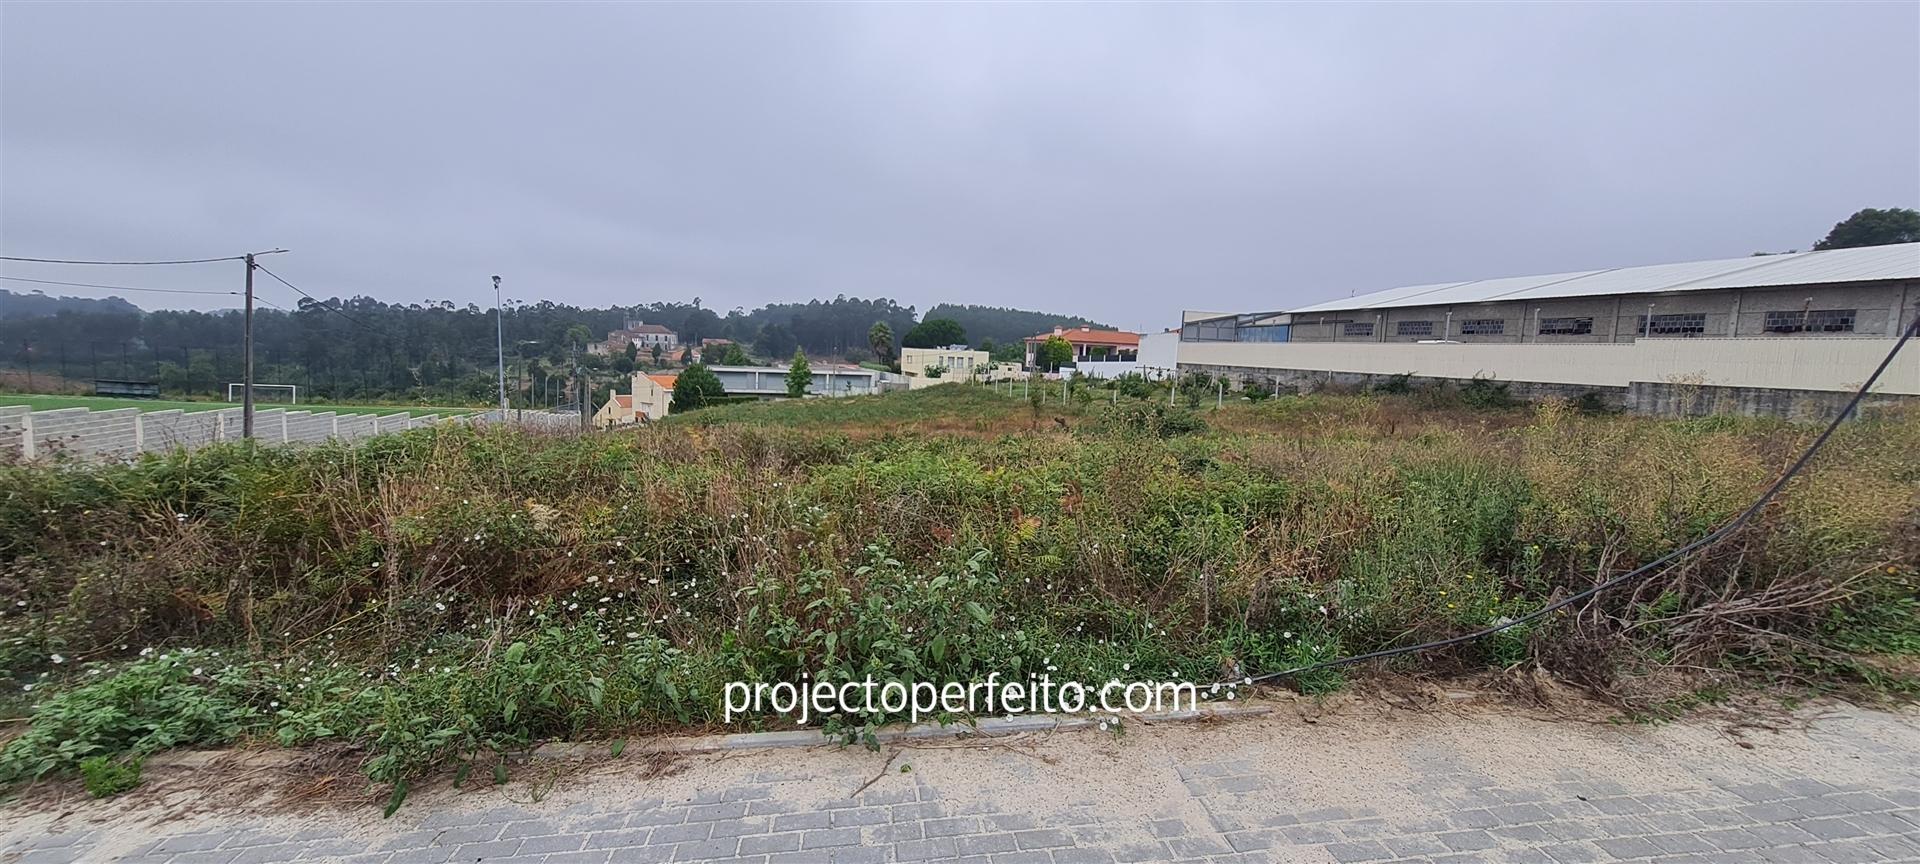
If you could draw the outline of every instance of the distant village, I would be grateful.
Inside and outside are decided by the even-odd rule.
[[[947,383],[990,383],[1022,378],[1035,373],[1053,378],[1068,373],[1103,379],[1131,374],[1149,374],[1139,363],[1142,338],[1139,333],[1083,327],[1058,327],[1025,338],[1023,361],[994,361],[989,351],[963,344],[928,347],[897,347],[869,362],[853,363],[807,360],[811,381],[802,394],[807,397],[838,397],[922,388]],[[729,399],[791,398],[797,389],[788,385],[793,363],[787,358],[756,358],[741,344],[725,338],[700,338],[696,344],[683,344],[677,332],[661,324],[631,320],[587,347],[590,354],[605,357],[626,357],[634,361],[627,392],[615,391],[593,416],[594,424],[603,428],[651,421],[670,415],[681,372],[695,364],[717,379]]]

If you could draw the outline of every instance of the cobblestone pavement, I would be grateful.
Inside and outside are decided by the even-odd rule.
[[[1286,705],[1270,718],[1140,728],[1120,736],[1088,731],[970,745],[950,740],[884,753],[815,748],[686,757],[669,775],[643,781],[634,756],[569,773],[546,788],[520,780],[496,789],[420,791],[389,821],[369,807],[335,808],[293,816],[212,807],[180,777],[141,800],[13,811],[0,835],[0,861],[24,864],[77,861],[224,864],[324,860],[389,864],[683,862],[874,862],[963,861],[972,864],[1104,864],[1108,862],[1848,862],[1920,861],[1920,715],[1837,707],[1792,730],[1731,732],[1725,722],[1643,727],[1529,719],[1502,713],[1333,712],[1305,721]]]

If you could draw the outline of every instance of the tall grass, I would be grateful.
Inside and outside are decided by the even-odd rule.
[[[945,387],[882,397],[729,406],[645,429],[569,437],[451,426],[306,451],[223,446],[114,466],[0,465],[0,582],[10,600],[0,620],[0,686],[33,721],[0,755],[0,781],[71,772],[82,759],[249,738],[360,747],[370,778],[396,784],[448,760],[487,760],[540,739],[718,725],[720,685],[729,680],[851,679],[964,680],[1050,669],[1057,678],[1215,680],[1486,627],[1661,554],[1738,512],[1810,438],[1810,429],[1775,422],[1583,416],[1556,402],[1531,410],[1439,406],[1394,395],[1279,397],[1199,415],[1145,400],[1042,406],[980,388]],[[1901,687],[1871,657],[1920,647],[1913,611],[1920,423],[1898,415],[1851,424],[1783,499],[1728,542],[1667,574],[1501,638],[1398,661],[1423,675],[1533,664],[1634,706],[1672,698],[1673,675]],[[880,718],[827,729],[856,741]],[[201,719],[156,733],[154,713]],[[1339,676],[1318,676],[1302,687],[1338,687]]]

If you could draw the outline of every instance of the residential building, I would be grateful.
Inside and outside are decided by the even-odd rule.
[[[1051,332],[1029,337],[1025,340],[1025,366],[1030,370],[1038,367],[1037,350],[1051,338],[1058,337],[1068,342],[1074,349],[1073,363],[1091,362],[1137,362],[1140,334],[1123,331],[1097,330],[1083,326],[1077,328],[1054,328]]]
[[[629,320],[622,329],[610,332],[604,340],[589,345],[589,353],[607,356],[624,354],[629,345],[635,346],[640,354],[648,356],[656,345],[664,352],[676,350],[679,345],[677,334],[663,325],[646,323],[639,320]]]
[[[677,376],[669,374],[650,374],[635,372],[630,377],[630,394],[617,394],[596,412],[591,420],[597,429],[661,419],[669,414],[674,384]]]
[[[909,389],[916,389],[941,383],[974,381],[984,376],[990,368],[991,362],[989,352],[974,350],[962,345],[940,348],[901,348],[900,371],[907,378]]]
[[[1738,402],[1746,413],[1779,413],[1753,406],[1798,404],[1798,392],[1846,394],[1887,354],[1897,336],[1920,316],[1920,243],[1905,244],[1409,286],[1280,311],[1233,314],[1187,313],[1175,354],[1178,367],[1302,387],[1400,374],[1439,379],[1498,378],[1528,394],[1597,395],[1622,404],[1666,399],[1677,386],[1769,391],[1714,395]],[[1882,394],[1920,395],[1920,355],[1899,358],[1879,385]]]
[[[604,429],[637,422],[638,418],[633,409],[633,397],[628,394],[614,393],[610,399],[595,412],[591,419],[594,428]]]
[[[677,374],[653,374],[635,373],[632,377],[632,392],[635,414],[648,420],[657,420],[669,415]]]

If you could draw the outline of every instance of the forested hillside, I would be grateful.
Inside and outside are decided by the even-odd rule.
[[[1086,318],[999,307],[942,303],[930,308],[924,317],[928,319],[948,318],[959,323],[967,335],[969,343],[977,346],[990,339],[994,344],[1003,345],[1019,342],[1030,336],[1049,331],[1054,326],[1066,327],[1091,326],[1104,329],[1113,329],[1109,326]]]
[[[68,296],[52,296],[40,291],[24,292],[14,292],[0,287],[0,319],[36,317],[66,312],[79,312],[133,314],[139,313],[140,309],[122,298],[112,297],[102,299]]]

